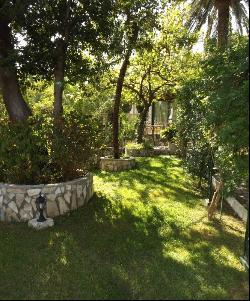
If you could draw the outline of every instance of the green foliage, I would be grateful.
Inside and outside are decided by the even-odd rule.
[[[205,58],[197,61],[202,67],[196,69],[183,83],[179,96],[178,129],[178,138],[179,142],[183,147],[184,153],[188,154],[190,150],[195,149],[193,162],[201,166],[198,162],[203,158],[203,166],[210,163],[206,160],[214,159],[214,164],[219,169],[225,183],[225,190],[229,192],[242,182],[246,182],[248,178],[248,109],[249,88],[248,85],[249,81],[248,72],[248,44],[245,38],[236,36],[230,48],[224,52],[220,52],[217,50],[210,51]]]
[[[128,142],[125,147],[128,149],[135,149],[139,150],[144,149],[144,146],[141,142],[141,144],[134,142]]]
[[[144,140],[143,143],[129,142],[126,144],[126,148],[129,149],[143,150],[144,149],[149,150],[153,149],[153,145],[151,141],[147,140]]]
[[[176,126],[174,124],[170,124],[169,126],[161,131],[160,136],[161,140],[165,142],[173,142],[176,135]]]
[[[152,139],[144,139],[143,141],[143,145],[144,149],[151,150],[155,147],[154,146],[151,140]]]
[[[137,118],[131,118],[125,113],[121,113],[120,116],[120,124],[121,124],[120,128],[119,139],[125,143],[127,142],[125,141],[131,141],[135,140],[136,136],[136,130],[135,130],[137,122]]]
[[[105,66],[101,52],[107,52],[110,43],[114,21],[113,1],[108,0],[96,1],[87,1],[84,4],[76,1],[56,0],[52,5],[50,1],[38,0],[30,4],[23,17],[24,21],[19,31],[23,39],[27,42],[21,49],[19,61],[20,66],[19,70],[24,79],[27,75],[32,75],[35,80],[42,78],[46,80],[52,80],[54,77],[55,62],[58,57],[63,60],[58,51],[58,47],[60,43],[64,43],[64,49],[67,53],[65,61],[65,81],[73,83],[82,81],[83,77],[87,80],[89,75],[96,74],[100,68],[100,65]]]
[[[214,25],[217,24],[220,18],[223,18],[221,21],[227,21],[221,15],[222,14],[218,15],[218,10],[217,1],[208,1],[208,2],[201,0],[192,0],[190,3],[190,16],[187,22],[186,21],[186,26],[193,30],[200,30],[203,25],[207,22],[207,38],[218,35],[218,27]],[[230,14],[228,29],[231,25],[232,19],[237,25],[237,29],[242,35],[244,27],[248,32],[249,26],[249,17],[246,8],[250,3],[246,0],[232,0],[224,3],[228,3],[229,14]]]
[[[95,166],[98,154],[102,145],[106,142],[103,134],[102,127],[96,119],[86,116],[81,116],[75,113],[68,113],[64,118],[60,125],[54,126],[51,118],[47,116],[30,118],[30,120],[24,123],[16,123],[14,124],[1,121],[0,134],[1,138],[0,149],[0,182],[4,182],[20,184],[32,184],[57,182],[69,180],[81,176]]]

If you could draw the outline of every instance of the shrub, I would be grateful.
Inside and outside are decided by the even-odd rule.
[[[176,135],[176,129],[175,125],[171,124],[167,127],[168,128],[163,129],[160,134],[161,140],[165,142],[173,142]]]
[[[153,145],[152,144],[149,140],[146,140],[142,143],[130,142],[126,144],[126,148],[129,149],[135,149],[139,150],[146,149],[148,150],[153,149]]]
[[[127,114],[123,113],[121,113],[120,120],[120,128],[119,137],[120,141],[125,143],[125,141],[133,141],[136,137],[136,133],[135,129],[137,122],[137,118],[129,118]]]
[[[134,142],[130,142],[126,144],[126,148],[129,149],[136,149],[141,150],[139,149],[144,149],[144,146],[145,145],[141,144]]]
[[[143,145],[144,149],[151,150],[155,147],[154,146],[153,143],[149,140],[145,139],[143,142]]]
[[[4,182],[20,184],[27,184],[50,183],[71,180],[84,174],[95,166],[101,147],[105,141],[104,134],[101,126],[96,119],[89,116],[81,116],[75,113],[70,113],[65,115],[61,123],[55,127],[50,116],[43,116],[42,118],[32,117],[26,122],[13,124],[8,122],[1,121],[0,132],[1,139],[0,148],[0,182]]]

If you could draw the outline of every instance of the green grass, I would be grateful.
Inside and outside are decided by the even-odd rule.
[[[39,232],[27,228],[27,224],[8,224],[0,223],[0,299],[155,299],[248,299],[248,276],[241,265],[239,259],[242,254],[244,235],[244,224],[232,217],[223,213],[222,219],[208,222],[205,208],[202,204],[200,195],[194,188],[194,183],[181,166],[181,161],[173,157],[138,158],[138,168],[130,171],[113,173],[96,172],[94,179],[96,193],[92,201],[86,206],[66,216],[57,218],[53,228]]]

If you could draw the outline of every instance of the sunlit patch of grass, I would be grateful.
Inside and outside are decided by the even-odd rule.
[[[208,221],[206,209],[202,204],[202,196],[195,188],[192,178],[187,174],[178,158],[166,156],[153,158],[139,158],[137,168],[129,171],[111,173],[98,171],[94,177],[95,195],[88,205],[67,215],[56,218],[54,227],[41,232],[36,232],[28,228],[26,224],[0,224],[0,296],[4,299],[60,299],[112,300],[153,299],[206,299],[248,299],[247,275],[238,259],[242,253],[245,227],[242,222],[224,213],[221,220]]]

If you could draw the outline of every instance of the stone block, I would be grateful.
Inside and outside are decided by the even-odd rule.
[[[85,200],[87,193],[87,187],[85,185],[83,188],[83,197]],[[89,187],[89,186],[88,185],[88,187]]]
[[[71,200],[71,192],[68,191],[64,194],[64,198],[67,203],[70,204]]]
[[[32,210],[31,212],[27,212],[22,209],[20,211],[20,217],[21,221],[26,221],[30,220],[33,216]]]
[[[28,225],[28,226],[33,228],[37,230],[39,230],[54,226],[54,220],[50,218],[47,218],[46,221],[42,222],[38,222],[36,218],[34,219],[29,220]]]
[[[10,221],[8,222],[15,221],[19,221],[19,219],[16,213],[10,208],[6,208],[5,213],[5,217],[6,221]]]
[[[7,193],[11,193],[16,194],[21,193],[21,194],[25,193],[26,190],[23,188],[19,188],[14,186],[12,187],[7,188]]]
[[[54,217],[59,215],[59,212],[57,204],[55,201],[48,201],[47,204],[46,213],[47,211],[47,216],[50,217]]]
[[[18,214],[18,209],[16,203],[12,201],[12,203],[11,201],[8,205],[8,207],[12,210],[17,214]]]
[[[7,191],[6,187],[2,187],[1,189],[2,195],[5,195]]]
[[[69,211],[69,209],[66,204],[65,199],[64,201],[63,197],[58,197],[58,201],[60,214],[63,214]]]
[[[26,195],[25,200],[27,203],[31,203],[31,197],[27,196]]]
[[[7,194],[9,199],[10,200],[14,199],[14,198],[16,194],[14,193],[9,193]]]
[[[26,212],[30,212],[32,215],[32,206],[33,205],[29,204],[26,203],[23,208],[24,211]]]
[[[16,203],[18,208],[20,208],[21,207],[24,200],[24,194],[16,194]]]
[[[41,189],[28,189],[27,192],[28,196],[33,197],[34,196],[38,196],[41,191]]]
[[[56,196],[57,195],[61,194],[61,190],[59,186],[55,191]]]
[[[72,198],[71,203],[71,209],[77,209],[78,206],[77,203],[76,193],[74,192],[73,191],[72,196],[71,200]]]
[[[48,202],[49,201],[54,202],[56,198],[56,195],[54,194],[49,194],[45,195],[45,196]]]
[[[32,207],[35,212],[37,211],[35,200],[34,197],[32,200],[31,198],[31,203]]]
[[[66,190],[69,191],[71,191],[72,187],[72,185],[67,184],[66,186]]]
[[[56,187],[53,185],[54,186],[50,185],[45,185],[42,189],[42,193],[46,195],[47,194],[53,194],[55,191]]]

